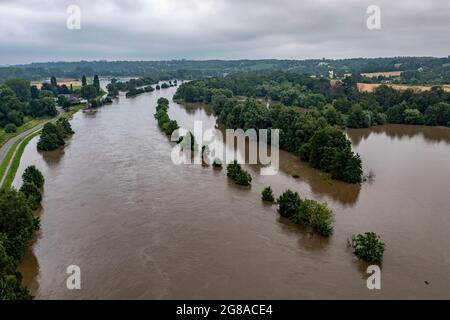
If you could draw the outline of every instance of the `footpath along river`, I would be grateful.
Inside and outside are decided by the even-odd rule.
[[[251,190],[236,186],[226,176],[226,170],[216,171],[209,167],[173,164],[169,156],[174,144],[161,132],[153,116],[158,97],[172,98],[177,88],[170,88],[128,99],[122,94],[119,100],[93,114],[78,112],[71,122],[75,132],[63,150],[41,154],[36,150],[37,136],[26,147],[14,184],[20,188],[20,177],[26,166],[34,164],[42,171],[46,179],[41,212],[41,227],[19,267],[25,281],[37,299],[165,299],[219,299],[403,298],[450,298],[450,159],[450,129],[413,126],[385,126],[364,130],[348,130],[353,147],[362,156],[365,172],[372,172],[375,178],[359,187],[324,179],[322,174],[299,161],[296,155],[280,152],[280,172],[274,176],[260,176],[257,166],[244,166],[254,176]],[[280,218],[275,208],[260,201],[260,192],[268,184],[277,195],[290,188],[305,197],[327,202],[336,214],[334,233],[328,240],[311,234],[305,229]],[[379,234],[387,245],[382,268],[382,289],[369,291],[366,286],[365,266],[354,258],[346,240],[350,235],[371,230]],[[171,101],[169,115],[183,127],[192,128],[194,120],[202,120],[204,129],[215,127],[215,118],[208,107],[176,104]],[[81,290],[68,291],[66,268],[73,263],[81,268]]]

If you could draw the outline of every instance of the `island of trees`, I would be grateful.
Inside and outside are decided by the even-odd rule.
[[[61,118],[56,121],[56,124],[50,123],[45,124],[42,130],[37,146],[38,150],[45,151],[50,151],[55,150],[61,146],[65,145],[64,139],[68,136],[74,134],[74,132],[71,127],[70,122],[65,118]]]

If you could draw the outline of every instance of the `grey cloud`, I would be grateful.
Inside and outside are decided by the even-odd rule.
[[[394,56],[401,55],[422,55],[445,56],[450,53],[446,35],[450,30],[450,2],[435,0],[422,1],[416,0],[344,0],[340,1],[322,0],[227,0],[64,0],[60,1],[0,0],[0,64],[26,63],[31,61],[113,59],[141,59],[148,60],[182,58],[204,59],[213,58],[232,58],[327,58]],[[366,27],[366,7],[371,4],[380,5],[382,16],[382,30],[370,32]],[[67,7],[73,4],[79,5],[82,15],[82,30],[70,30],[66,29]]]

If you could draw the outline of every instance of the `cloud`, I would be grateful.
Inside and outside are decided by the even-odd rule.
[[[339,1],[313,0],[146,0],[54,0],[0,0],[0,64],[24,63],[33,61],[114,59],[147,60],[157,60],[178,58],[199,59],[219,58],[224,59],[255,58],[321,58],[368,57],[410,55],[445,56],[449,55],[447,35],[450,30],[450,21],[448,17],[450,2],[435,0],[399,0],[395,1],[343,0]],[[376,3],[381,9],[381,30],[371,31],[366,28],[366,7]],[[66,29],[67,7],[74,4],[81,8],[81,30],[70,30]]]

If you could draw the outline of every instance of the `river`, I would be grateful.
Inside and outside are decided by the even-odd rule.
[[[347,132],[355,150],[361,155],[365,172],[372,172],[372,178],[359,187],[325,179],[322,173],[310,168],[294,155],[280,151],[280,172],[274,176],[260,176],[257,166],[244,166],[253,176],[252,188],[248,189],[234,185],[226,176],[226,172],[196,165],[174,165],[169,158],[173,143],[161,132],[153,116],[158,97],[172,98],[175,87],[127,99],[122,94],[119,100],[91,114],[78,112],[70,123],[76,133],[69,139],[65,148],[54,152],[42,153],[36,151],[37,136],[26,147],[14,184],[20,188],[20,177],[26,166],[34,164],[42,171],[46,179],[41,212],[41,225],[20,266],[25,282],[37,299],[279,299],[450,298],[450,196],[450,129],[392,125]],[[261,202],[260,192],[269,184],[277,195],[290,188],[305,197],[327,202],[336,214],[334,234],[328,239],[311,234],[308,230],[279,217],[275,207]],[[377,232],[387,246],[382,267],[382,290],[368,290],[366,286],[366,265],[355,258],[347,244],[347,237],[367,231]],[[205,129],[215,126],[215,119],[210,109],[203,106],[181,105],[171,102],[168,115],[190,130],[194,120],[202,120]],[[81,290],[68,290],[66,269],[71,264],[81,268]]]

